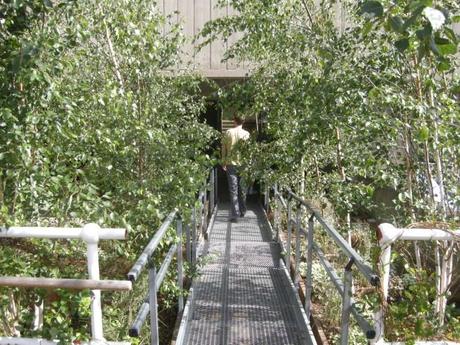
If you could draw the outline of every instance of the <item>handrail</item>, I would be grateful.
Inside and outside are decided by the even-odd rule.
[[[154,237],[151,240],[145,248],[131,269],[128,274],[128,279],[134,282],[137,280],[142,270],[146,265],[149,259],[160,243],[164,236],[166,232],[175,218],[178,213],[176,209],[175,211],[171,212],[164,221],[155,233]]]
[[[85,232],[86,232],[84,228],[47,227],[46,227],[0,227],[0,238],[29,238],[52,239],[80,239],[84,240]],[[97,235],[99,240],[124,240],[127,235],[126,229],[120,228],[97,228]]]
[[[86,242],[86,249],[87,263],[89,279],[67,279],[24,277],[0,277],[0,286],[13,286],[31,288],[55,288],[82,289],[91,289],[92,296],[91,303],[91,330],[92,340],[96,341],[104,339],[103,329],[101,299],[101,290],[131,290],[132,283],[129,281],[100,280],[98,246],[99,240],[120,239],[125,239],[127,233],[125,229],[116,228],[110,229],[103,229],[93,222],[80,228],[46,227],[4,227],[0,228],[0,238],[27,238],[70,239],[79,239]],[[22,338],[17,338],[18,341],[24,341],[28,343],[36,339]],[[1,339],[0,343],[4,344]]]
[[[288,189],[286,190],[288,198],[287,203],[279,189],[275,187],[273,193],[276,200],[274,214],[274,222],[276,230],[276,240],[278,237],[280,220],[279,220],[281,207],[287,210],[288,217],[287,222],[287,241],[285,261],[286,265],[290,265],[292,228],[294,226],[296,237],[295,249],[296,253],[295,258],[295,274],[294,279],[297,284],[297,274],[300,264],[300,237],[305,236],[308,245],[307,250],[307,274],[305,282],[306,289],[305,296],[305,309],[307,316],[310,316],[312,286],[311,282],[312,276],[312,254],[314,253],[318,256],[319,261],[326,271],[334,286],[342,298],[341,345],[348,345],[349,323],[350,315],[353,315],[357,323],[364,333],[368,340],[376,338],[376,330],[364,317],[356,307],[356,303],[351,296],[352,292],[352,282],[353,278],[351,272],[352,267],[354,264],[367,280],[374,286],[378,285],[380,280],[378,276],[371,267],[349,244],[340,234],[336,229],[325,221],[321,215],[311,204],[304,200]],[[316,219],[348,258],[350,260],[344,270],[344,276],[343,281],[339,276],[318,245],[313,239],[314,225]],[[311,215],[308,222],[308,230],[302,226],[301,215],[302,207],[305,207]],[[295,217],[292,217],[292,209],[290,200],[294,200],[299,205]]]
[[[336,230],[324,220],[317,210],[314,209],[312,205],[295,194],[290,190],[288,190],[289,195],[294,199],[309,209],[309,210],[315,217],[345,254],[351,259],[353,259],[355,264],[359,270],[373,286],[378,286],[380,282],[380,278],[374,271],[368,263],[358,254],[340,234],[337,230]]]
[[[147,295],[137,315],[133,324],[129,330],[129,335],[132,337],[140,337],[140,331],[148,315],[150,305],[149,304],[149,296]],[[157,292],[162,283],[170,265],[174,256],[175,252],[177,249],[177,245],[173,245],[166,256],[165,260],[162,264],[158,273],[156,276],[155,287],[156,285],[156,292]]]
[[[128,291],[132,289],[132,285],[131,281],[117,280],[106,280],[84,279],[51,278],[35,277],[19,277],[5,276],[0,278],[0,286],[9,287],[36,288],[56,289],[60,288],[71,289],[84,290],[88,289],[93,290]]]
[[[132,267],[128,274],[128,280],[100,280],[98,250],[98,244],[99,240],[125,239],[127,233],[125,229],[118,228],[108,229],[102,229],[96,224],[88,224],[81,228],[46,227],[8,227],[0,226],[0,238],[37,238],[60,239],[80,239],[87,243],[87,259],[89,279],[61,279],[37,277],[0,277],[0,286],[7,286],[31,288],[50,288],[91,289],[92,296],[91,303],[91,343],[103,341],[108,344],[128,344],[124,342],[108,342],[104,340],[101,301],[101,290],[129,291],[140,276],[145,267],[149,265],[149,292],[141,306],[134,323],[129,332],[130,336],[139,336],[141,327],[150,312],[151,338],[151,344],[159,345],[157,293],[173,261],[174,256],[177,256],[177,283],[180,290],[184,289],[184,266],[182,254],[182,239],[183,235],[182,222],[179,210],[174,210],[168,214]],[[202,190],[198,191],[198,199],[201,203],[198,216],[196,210],[196,205],[192,206],[192,220],[185,227],[187,257],[192,265],[196,263],[197,245],[197,238],[207,225],[209,215],[212,220],[215,215],[217,194],[217,171],[214,167],[207,178]],[[153,264],[147,265],[163,239],[164,239],[175,219],[178,242],[171,245],[162,263],[158,272]],[[22,343],[27,344],[54,344],[58,341],[17,337],[13,338],[0,337],[0,344]],[[184,297],[180,294],[178,303],[180,313],[184,307]],[[197,237],[197,218],[202,229]],[[206,211],[208,204],[211,212]]]
[[[275,189],[275,194],[279,199],[281,203],[284,208],[287,208],[287,204],[281,193],[280,193],[276,190]]]
[[[174,256],[177,256],[177,283],[180,290],[184,288],[183,284],[184,266],[182,254],[183,228],[181,214],[179,210],[175,210],[167,216],[145,248],[131,269],[128,274],[128,279],[133,282],[137,280],[145,267],[148,266],[148,274],[149,278],[148,293],[140,307],[134,321],[129,330],[130,337],[140,337],[141,329],[150,313],[151,344],[155,345],[159,345],[157,294],[169,268],[173,261]],[[199,236],[204,233],[204,229],[207,225],[207,218],[210,214],[206,210],[209,191],[209,206],[211,210],[211,217],[215,207],[217,178],[215,169],[212,169],[206,181],[203,186],[204,190],[199,190],[197,200],[200,204],[199,209],[199,214],[197,214],[197,206],[194,204],[191,211],[192,218],[189,223],[185,224],[186,253],[186,258],[191,265],[195,265],[197,252],[197,241]],[[178,239],[177,243],[171,245],[158,271],[153,263],[148,264],[162,240],[171,226],[176,219],[176,234]],[[184,306],[184,298],[180,294],[178,303],[180,313]],[[197,228],[201,229],[197,235]]]
[[[333,283],[340,295],[343,295],[344,291],[344,284],[341,278],[340,278],[330,262],[327,259],[325,255],[319,246],[313,243],[313,249],[319,258],[321,263],[325,269],[329,277]],[[356,308],[355,302],[352,297],[350,301],[351,307],[351,311],[361,329],[362,329],[368,339],[373,339],[376,334],[375,330],[370,324],[361,314]]]
[[[420,229],[414,228],[398,228],[388,223],[383,223],[378,226],[377,234],[381,251],[379,261],[382,272],[382,280],[381,284],[382,298],[385,302],[389,294],[391,265],[392,257],[392,245],[397,241],[447,241],[447,243],[460,240],[460,229],[450,230],[431,228]],[[436,262],[439,267],[436,273],[436,297],[434,301],[435,311],[438,317],[438,321],[443,322],[445,318],[445,312],[447,304],[447,294],[451,281],[452,277],[453,257],[452,252],[448,250],[442,254],[436,246],[435,252]],[[376,343],[381,344],[389,344],[384,342],[384,321],[385,309],[382,305],[379,310],[374,314],[374,319],[378,330],[376,339]]]
[[[56,340],[48,340],[40,338],[34,338],[16,337],[0,336],[0,344],[3,345],[58,345],[60,341]],[[89,341],[79,342],[80,345],[133,345],[129,342],[124,341],[120,342],[106,341],[107,340],[100,341],[96,341],[87,340]]]

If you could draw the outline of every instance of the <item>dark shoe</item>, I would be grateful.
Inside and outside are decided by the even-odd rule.
[[[245,211],[244,213],[242,213],[240,214],[240,218],[244,218],[244,217],[246,213]]]

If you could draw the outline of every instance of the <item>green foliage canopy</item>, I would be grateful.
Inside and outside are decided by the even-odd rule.
[[[174,67],[179,61],[178,52],[183,41],[179,28],[159,13],[154,3],[147,1],[27,1],[0,2],[0,223],[8,225],[81,225],[92,221],[107,227],[126,227],[130,232],[130,242],[103,246],[101,256],[101,272],[113,278],[123,277],[127,269],[164,216],[175,207],[185,210],[194,204],[197,190],[201,188],[212,162],[205,152],[216,134],[209,127],[199,122],[199,116],[206,104],[201,94],[202,79],[185,74],[169,75],[165,71]],[[42,291],[38,294],[3,290],[1,304],[4,327],[3,335],[13,335],[15,328],[24,336],[35,335],[30,326],[32,306],[45,299],[45,324],[41,335],[47,338],[57,337],[66,343],[88,336],[87,294],[74,296],[64,292],[52,298]],[[85,277],[86,266],[80,243],[53,243],[45,241],[3,241],[2,249],[1,272],[6,275],[66,277]],[[18,314],[7,316],[10,303],[18,303]],[[127,321],[115,335],[120,339],[127,336]],[[125,302],[121,303],[136,309],[138,304]],[[128,300],[140,297],[124,296]],[[171,29],[164,33],[165,24]]]

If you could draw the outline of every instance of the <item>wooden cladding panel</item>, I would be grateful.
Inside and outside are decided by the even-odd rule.
[[[195,0],[195,11],[194,15],[195,31],[195,35],[199,33],[203,28],[206,22],[208,22],[211,18],[211,0]],[[204,69],[209,69],[211,65],[211,46],[207,45],[198,51],[195,56],[195,63],[199,66]]]
[[[207,21],[234,14],[234,10],[229,6],[222,8],[217,6],[219,0],[159,0],[157,4],[160,12],[167,16],[172,14],[171,20],[171,24],[165,24],[164,33],[167,34],[173,24],[179,23],[183,28],[183,32],[187,39],[186,44],[182,47],[183,59],[186,63],[192,63],[198,71],[211,78],[240,78],[246,74],[243,64],[238,64],[232,61],[221,63],[228,46],[239,38],[239,34],[233,35],[227,43],[222,40],[218,40],[203,48],[197,52],[194,45],[201,43],[201,40],[194,44],[190,41],[198,34]]]
[[[171,15],[171,24],[167,21],[165,25],[165,30],[167,34],[171,29],[171,26],[177,23],[177,14],[174,13],[178,11],[178,4],[177,0],[173,0],[167,1],[169,0],[163,0],[163,10],[166,15]]]
[[[240,69],[240,65],[234,60],[228,60],[227,63],[227,69],[232,70]],[[228,48],[230,48],[241,36],[241,34],[236,33],[229,37],[228,42]],[[228,16],[232,16],[237,14],[237,11],[230,7],[228,7],[227,10]]]
[[[185,54],[184,59],[187,61],[193,61],[194,53],[194,46],[192,43],[190,38],[195,35],[194,17],[194,0],[178,0],[179,23],[182,25],[183,29],[184,35],[188,38],[183,48]],[[190,16],[191,13],[193,16]]]
[[[226,70],[226,63],[222,63],[222,60],[224,57],[225,52],[227,48],[227,43],[222,40],[218,40],[211,43],[211,64],[210,68],[214,70]],[[211,20],[227,16],[227,8],[222,8],[217,6],[219,0],[211,0]]]

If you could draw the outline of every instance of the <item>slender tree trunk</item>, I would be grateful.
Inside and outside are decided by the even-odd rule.
[[[454,241],[436,241],[436,277],[437,297],[435,301],[435,310],[438,315],[438,319],[441,325],[445,324],[444,323],[446,306],[447,306],[447,293],[450,287],[452,280],[453,259],[453,255],[455,243]]]
[[[320,186],[321,179],[319,167],[318,161],[316,153],[315,154],[314,152],[313,157],[315,168],[315,170],[317,182],[317,188],[321,187]]]
[[[435,265],[436,285],[436,289],[437,295],[435,301],[435,311],[439,316],[440,307],[441,303],[440,302],[440,297],[439,293],[441,290],[441,275],[442,277],[441,271],[442,261],[440,253],[440,246],[439,241],[436,241],[435,248]]]
[[[408,208],[410,218],[412,223],[416,220],[413,205],[413,175],[412,160],[410,146],[410,130],[405,127],[404,134],[406,164],[407,184],[407,190],[409,199]],[[417,241],[414,241],[414,249],[416,264],[417,269],[422,270],[422,265],[420,248],[418,245]],[[407,124],[407,117],[406,122]]]
[[[432,173],[430,165],[430,157],[428,145],[428,141],[425,140],[424,145],[424,153],[426,169],[428,186],[431,198],[433,204],[434,206],[436,202],[433,188]]]
[[[4,330],[8,332],[8,335],[18,337],[22,335],[18,329],[18,322],[19,314],[17,305],[21,304],[17,302],[14,295],[12,291],[8,291],[9,302],[8,307],[6,312],[4,312],[2,316],[3,324],[6,326]]]
[[[447,207],[445,197],[444,174],[443,170],[442,157],[442,152],[440,146],[439,135],[439,131],[436,114],[434,116],[433,120],[434,136],[434,157],[436,165],[436,170],[437,178],[440,189],[440,196],[442,212],[443,220],[445,220],[447,216]],[[434,99],[433,90],[434,89],[430,88],[429,93],[430,105],[434,111],[435,105]]]
[[[0,172],[0,208],[4,203],[4,197],[5,191],[4,186],[5,186],[3,177],[2,176],[2,172]]]
[[[123,79],[121,75],[119,63],[112,43],[110,32],[107,22],[104,17],[103,21],[107,43],[109,49],[109,53],[113,64],[116,77],[120,85],[121,90],[124,91],[124,83]],[[104,11],[101,5],[99,5],[99,9],[101,10],[101,15],[105,15]]]
[[[13,196],[12,204],[11,213],[14,214],[16,210],[16,207],[17,199],[19,195],[19,184],[17,180],[15,182],[15,186]]]
[[[341,134],[340,130],[337,126],[335,129],[336,130],[337,148],[337,164],[339,172],[340,175],[343,182],[344,183],[346,183],[346,174],[345,169],[343,165],[343,155],[341,143]],[[351,219],[350,210],[347,210],[346,218],[347,234],[347,235],[348,242],[351,246],[352,242]]]
[[[337,142],[337,149],[336,147],[337,155],[337,164],[340,176],[341,176],[342,181],[346,182],[346,175],[345,170],[343,166],[343,158],[341,142],[341,135],[340,130],[337,126],[335,129]]]
[[[299,190],[301,196],[304,196],[305,194],[305,177],[304,160],[304,156],[302,156],[301,159],[300,174],[299,172],[300,177]]]

